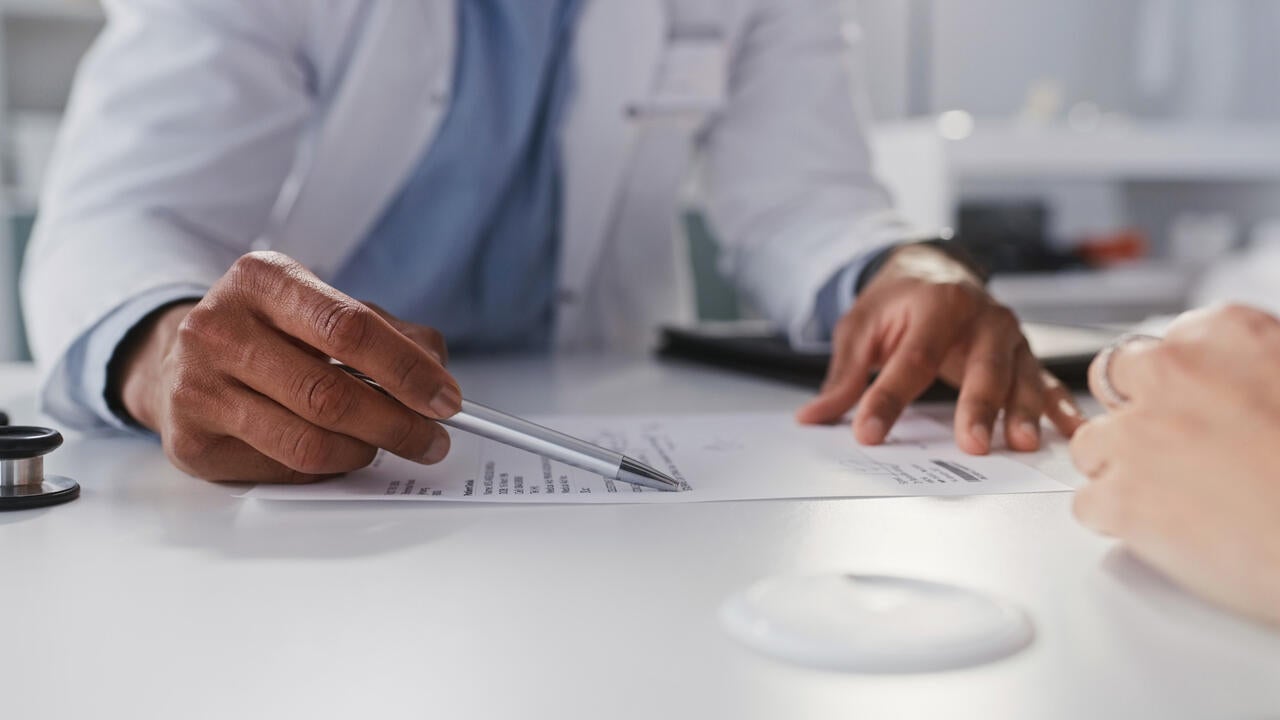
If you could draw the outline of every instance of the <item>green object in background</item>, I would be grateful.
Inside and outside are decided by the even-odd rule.
[[[13,267],[17,268],[20,274],[25,250],[35,222],[35,214],[21,214],[12,216],[10,229],[15,255],[15,261]],[[18,358],[27,360],[31,358],[22,313],[18,315]],[[13,282],[10,290],[12,302],[12,307],[20,308],[20,302],[17,282]]]
[[[738,294],[735,288],[720,274],[717,264],[719,250],[709,226],[702,214],[696,211],[685,212],[684,219],[694,277],[698,319],[706,321],[736,320],[741,318]]]

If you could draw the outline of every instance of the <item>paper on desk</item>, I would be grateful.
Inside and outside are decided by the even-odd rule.
[[[371,467],[332,481],[308,485],[259,485],[247,492],[245,497],[276,500],[409,500],[524,503],[669,503],[758,499],[934,495],[943,496],[1068,490],[1067,486],[1016,460],[999,455],[976,457],[963,454],[954,446],[951,428],[910,410],[895,428],[886,445],[874,448],[857,446],[847,425],[805,428],[783,413],[648,417],[620,416],[541,418],[538,422],[631,456],[666,471],[688,485],[684,492],[663,492],[634,487],[450,428],[453,444],[448,458],[438,466],[424,467],[382,452]]]

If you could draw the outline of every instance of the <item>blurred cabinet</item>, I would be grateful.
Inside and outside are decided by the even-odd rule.
[[[1172,256],[1168,241],[1172,225],[1181,215],[1224,215],[1232,220],[1239,243],[1253,227],[1265,224],[1280,210],[1280,136],[1272,126],[1255,123],[1132,122],[1119,126],[1084,130],[1061,124],[1034,125],[1011,120],[944,113],[941,117],[900,120],[879,126],[876,136],[914,138],[913,145],[933,149],[895,156],[902,162],[925,165],[912,172],[935,181],[896,184],[903,187],[937,187],[941,195],[925,201],[946,207],[944,224],[952,224],[961,201],[1043,200],[1055,215],[1048,234],[1063,243],[1091,234],[1127,227],[1141,228],[1151,239],[1152,258],[1140,265],[1107,271],[998,276],[993,283],[993,292],[1027,319],[1050,322],[1110,323],[1142,320],[1146,315],[1173,313],[1185,308],[1201,267]],[[883,156],[879,165],[888,165],[893,156]]]
[[[27,354],[18,302],[17,281],[23,249],[36,212],[36,202],[53,142],[79,60],[101,28],[105,17],[96,0],[0,0],[0,221],[0,361],[25,358]]]

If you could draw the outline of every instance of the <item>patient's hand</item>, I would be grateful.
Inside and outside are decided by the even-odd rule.
[[[1171,328],[1165,341],[1141,340],[1120,347],[1112,357],[1109,374],[1112,387],[1127,402],[1110,401],[1110,414],[1088,422],[1077,433],[1071,445],[1074,462],[1092,481],[1075,496],[1075,512],[1083,523],[1099,532],[1120,538],[1138,555],[1199,594],[1239,612],[1280,625],[1280,321],[1260,311],[1238,306],[1184,314]],[[1092,380],[1097,395],[1107,403],[1099,363],[1095,362]]]
[[[1068,438],[1083,420],[1064,385],[1045,371],[1032,353],[1014,313],[994,300],[967,267],[933,247],[907,246],[896,252],[859,295],[851,311],[838,323],[833,340],[833,358],[821,394],[798,412],[799,421],[809,423],[834,422],[858,404],[852,428],[859,442],[881,444],[903,411],[938,378],[960,389],[954,428],[956,444],[967,453],[984,454],[991,449],[994,424],[1002,413],[1007,442],[1014,450],[1033,451],[1040,447],[1040,418],[1045,415]],[[879,368],[878,378],[868,386],[869,373]]]
[[[221,481],[298,482],[354,470],[370,463],[379,447],[424,464],[439,461],[448,453],[449,439],[444,429],[427,418],[446,418],[459,410],[462,394],[445,368],[445,346],[437,332],[394,320],[379,309],[358,302],[327,286],[296,262],[278,253],[252,253],[241,258],[199,303],[174,306],[149,319],[131,347],[122,349],[121,377],[112,379],[124,406],[136,421],[160,434],[167,454],[177,467],[199,477]],[[400,401],[392,400],[329,363],[330,356],[362,370]]]

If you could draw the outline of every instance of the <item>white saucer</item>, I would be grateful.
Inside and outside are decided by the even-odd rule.
[[[819,669],[865,673],[912,673],[937,671],[987,663],[1010,655],[1026,647],[1035,636],[1028,616],[1011,604],[971,590],[931,581],[876,575],[787,576],[766,579],[727,599],[719,615],[728,633],[755,651],[782,661]]]

